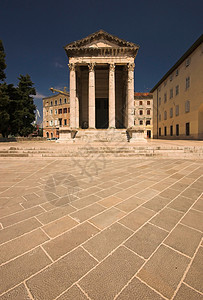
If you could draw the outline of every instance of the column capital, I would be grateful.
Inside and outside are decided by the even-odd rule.
[[[109,66],[109,71],[114,71],[115,69],[115,64],[114,63],[110,63]]]
[[[88,64],[89,72],[95,71],[94,70],[96,63],[90,63]]]
[[[129,63],[128,66],[128,70],[130,71],[134,71],[135,65],[135,63]]]
[[[69,65],[68,63],[69,70],[71,71],[75,71],[75,64],[74,63],[70,63]]]

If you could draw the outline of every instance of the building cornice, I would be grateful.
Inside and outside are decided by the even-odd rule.
[[[161,79],[151,90],[150,92],[152,93],[153,92],[157,89],[162,82],[166,80],[171,73],[176,70],[181,63],[184,62],[184,61],[190,54],[194,52],[197,47],[203,42],[203,33],[194,43],[183,55],[173,66],[173,67],[169,69],[169,70]]]

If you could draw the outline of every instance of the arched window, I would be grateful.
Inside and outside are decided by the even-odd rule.
[[[53,138],[53,132],[51,132],[51,138]]]
[[[46,133],[47,138],[49,138],[49,132]]]

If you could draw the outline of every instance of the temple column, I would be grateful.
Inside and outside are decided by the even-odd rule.
[[[95,128],[95,65],[94,63],[90,63],[89,65],[88,63],[89,71],[89,128]]]
[[[109,65],[109,128],[115,128],[115,94],[115,63],[114,65],[113,63]]]
[[[129,128],[134,126],[134,72],[135,64],[133,63],[129,64],[128,65],[128,87],[127,85],[128,93],[128,109],[127,114],[128,112],[128,125],[127,127]]]
[[[70,127],[72,128],[76,128],[76,79],[75,64],[69,64],[70,76]]]

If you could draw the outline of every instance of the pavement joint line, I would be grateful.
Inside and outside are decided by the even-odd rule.
[[[187,286],[193,290],[201,295],[203,295],[203,293],[202,292],[197,290],[185,282],[183,281],[182,285],[183,284]]]
[[[169,298],[168,298],[163,295],[158,291],[152,287],[150,286],[140,278],[136,276],[134,277],[132,277],[137,279],[144,284],[149,288],[159,295],[163,298],[167,300],[169,300]]]
[[[129,248],[125,245],[123,245],[121,246],[125,248],[134,254],[139,257],[143,260],[146,261],[146,257],[145,259],[144,257],[140,255],[136,252],[133,250]]]
[[[151,225],[156,227],[160,229],[161,230],[165,231],[165,232],[169,233],[169,230],[167,230],[163,228],[162,228],[159,226],[154,224],[149,221],[148,223]]]
[[[80,245],[81,248],[94,259],[99,263],[99,260],[91,254],[88,250],[83,247],[83,245]]]
[[[39,227],[42,231],[49,239],[50,240],[54,239],[53,238],[49,236],[46,232],[43,227]],[[42,242],[41,246],[43,244]]]
[[[45,211],[43,212],[47,212],[44,207],[41,206],[41,204],[39,205],[37,205]]]
[[[35,300],[34,299],[28,287],[27,286],[25,280],[23,283],[28,294],[31,300]]]
[[[92,300],[91,299],[88,295],[82,288],[78,283],[76,285],[83,293],[87,298],[88,300]]]
[[[171,299],[172,300],[173,300],[177,293],[181,285],[184,281],[185,278],[192,264],[192,262],[193,262],[196,255],[201,245],[201,240],[195,251],[190,261],[190,262],[187,267],[180,281],[179,282],[179,283]]]
[[[40,243],[40,247],[45,254],[51,261],[53,264],[54,262],[54,260],[52,258],[42,246]]]
[[[184,224],[180,222],[180,225],[182,225],[189,228],[199,232],[200,232],[202,235],[203,231],[200,230],[188,225]]]
[[[196,211],[203,214],[203,211],[193,208],[193,209],[191,210]]]
[[[184,253],[180,251],[179,251],[176,249],[172,247],[167,244],[166,245],[163,241],[162,244],[163,245],[168,248],[186,257],[190,259],[190,261],[192,257],[187,255]]]
[[[132,235],[131,236],[136,232],[134,231],[130,228],[123,224],[118,221],[120,220],[118,220],[113,224],[117,223],[122,226],[126,228],[127,229],[132,232]]]
[[[32,275],[32,276],[36,275],[36,273]],[[104,258],[106,259],[109,255]],[[117,248],[121,246],[120,244]],[[113,249],[115,250],[111,252],[113,252],[117,249]],[[66,254],[64,256],[68,254],[66,252]],[[58,258],[61,259],[63,257]],[[71,250],[69,253],[72,252]],[[39,272],[42,271],[41,269]],[[111,223],[110,227],[112,225]],[[196,180],[197,180],[197,179],[196,178]],[[153,215],[153,217],[154,217],[154,216]],[[147,223],[147,222],[146,221],[146,223]],[[139,229],[140,229],[140,228],[139,227]],[[86,242],[86,241],[85,240],[85,242]],[[73,250],[74,250],[74,249],[73,248]],[[55,260],[55,262],[56,262],[56,261]],[[80,279],[81,279],[81,278],[80,277]]]

